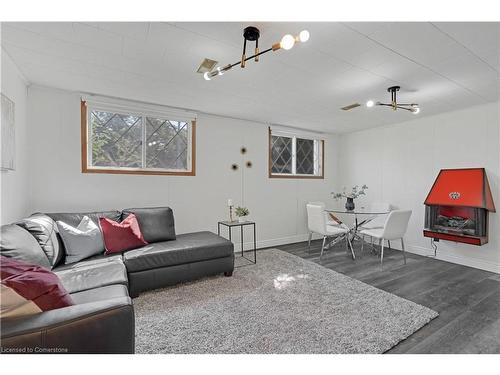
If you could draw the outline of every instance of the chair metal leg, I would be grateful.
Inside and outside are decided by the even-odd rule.
[[[388,242],[388,248],[391,249],[391,244],[389,239]]]
[[[323,254],[325,246],[326,238],[327,237],[326,234],[323,238],[322,246],[320,256],[320,261]]]
[[[383,267],[383,263],[384,247],[384,241],[385,240],[381,239],[381,267]]]
[[[308,242],[308,250],[310,253],[311,244],[312,234],[311,230],[309,233]]]
[[[406,258],[405,249],[404,242],[403,238],[401,238],[402,251],[403,253],[404,263],[406,266]]]

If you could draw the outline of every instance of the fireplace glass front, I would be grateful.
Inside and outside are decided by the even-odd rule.
[[[487,211],[481,208],[453,206],[427,205],[426,210],[425,226],[427,230],[441,233],[480,237],[486,235]]]

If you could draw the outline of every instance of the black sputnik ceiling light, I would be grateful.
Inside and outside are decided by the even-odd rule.
[[[289,50],[294,46],[296,42],[306,42],[309,38],[310,34],[307,30],[303,30],[296,36],[289,34],[284,35],[280,42],[275,43],[269,48],[262,51],[259,50],[259,41],[260,33],[259,29],[253,26],[249,26],[244,29],[243,34],[244,39],[242,56],[240,60],[232,64],[228,64],[222,67],[215,67],[217,62],[207,59],[203,61],[198,70],[199,73],[203,73],[205,80],[210,80],[215,77],[222,75],[229,70],[238,65],[242,68],[245,68],[247,61],[254,59],[255,63],[259,61],[259,57],[264,54],[271,51],[276,51],[280,49]],[[247,49],[247,42],[255,42],[254,54],[250,56],[246,57]]]
[[[400,86],[391,86],[386,90],[391,93],[391,103],[387,103],[375,102],[372,100],[367,101],[366,106],[370,108],[376,106],[384,106],[392,108],[395,112],[398,109],[408,110],[414,114],[418,114],[420,111],[419,105],[415,103],[397,103],[397,93],[400,89]]]

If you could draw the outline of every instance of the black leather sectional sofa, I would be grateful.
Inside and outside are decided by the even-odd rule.
[[[231,242],[211,232],[197,232],[177,235],[175,240],[151,243],[143,247],[110,256],[100,255],[85,259],[76,263],[58,265],[52,269],[60,278],[63,284],[72,297],[75,305],[23,317],[1,318],[1,347],[4,352],[10,351],[88,353],[134,353],[135,333],[134,311],[132,297],[138,296],[141,292],[207,276],[219,274],[232,275],[234,267],[234,250]],[[46,214],[55,220],[61,220],[76,227],[85,214],[96,222],[103,216],[118,221],[122,218],[122,212],[117,211],[85,213],[62,213]],[[16,253],[2,250],[2,255],[11,256]],[[59,246],[65,248],[58,234]],[[157,225],[157,223],[148,223],[145,225]]]

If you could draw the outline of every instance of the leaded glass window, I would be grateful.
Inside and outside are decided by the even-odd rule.
[[[293,154],[292,145],[293,138],[277,136],[272,136],[272,173],[292,173],[292,152]]]
[[[299,174],[314,175],[315,169],[314,144],[315,140],[296,138],[296,173]]]
[[[270,177],[282,177],[323,178],[323,140],[296,136],[287,133],[277,132],[271,132],[270,141]]]
[[[140,173],[154,172],[178,174],[194,174],[193,167],[194,152],[192,148],[194,122],[176,119],[169,116],[148,116],[147,112],[138,114],[137,111],[113,110],[104,106],[90,106],[86,109],[87,117],[87,167],[84,171],[91,172],[95,170],[129,173],[136,171]]]
[[[121,167],[138,168],[142,166],[141,155],[142,118],[138,116],[121,114],[97,110],[93,110],[90,117],[92,152],[92,165],[102,167]]]
[[[184,122],[148,117],[146,120],[146,167],[151,168],[178,169],[187,169],[188,131],[188,123]]]

